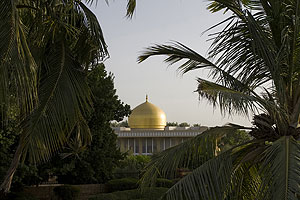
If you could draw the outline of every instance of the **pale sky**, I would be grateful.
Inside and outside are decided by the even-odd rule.
[[[166,114],[168,122],[187,122],[191,124],[196,123],[207,126],[215,126],[223,125],[228,122],[232,122],[243,125],[250,126],[250,120],[244,117],[233,116],[235,117],[221,116],[218,108],[214,109],[210,104],[203,100],[198,101],[198,94],[193,92],[197,87],[196,77],[205,77],[206,72],[200,71],[194,71],[182,76],[176,72],[176,65],[169,67],[163,61],[164,57],[153,57],[140,64],[137,63],[137,58],[141,51],[150,45],[155,44],[163,44],[167,42],[175,40],[180,42],[195,50],[202,55],[206,55],[210,43],[207,41],[209,33],[201,34],[209,27],[219,22],[226,17],[222,13],[212,14],[205,9],[209,1],[199,0],[139,0],[137,3],[137,10],[132,20],[125,19],[126,4],[127,0],[116,0],[110,2],[109,6],[105,5],[105,1],[98,1],[97,7],[92,6],[92,9],[98,18],[104,33],[110,55],[109,59],[105,61],[106,69],[115,75],[115,86],[118,95],[122,101],[130,105],[132,109],[145,101],[146,93],[149,97],[149,101],[162,109]]]

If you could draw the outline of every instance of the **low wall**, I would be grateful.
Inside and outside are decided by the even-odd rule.
[[[25,187],[24,189],[24,193],[30,194],[40,200],[56,200],[53,190],[56,187],[61,185],[58,184],[56,185],[43,185],[36,187]],[[104,184],[87,184],[83,185],[71,185],[80,189],[79,197],[78,200],[89,200],[87,199],[94,196],[97,194],[106,192],[106,189]]]

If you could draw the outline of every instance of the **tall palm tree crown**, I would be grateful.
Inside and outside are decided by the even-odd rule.
[[[1,112],[5,113],[12,103],[19,107],[18,113],[19,119],[20,141],[7,175],[1,184],[0,191],[8,192],[10,187],[13,176],[20,160],[28,155],[31,161],[38,162],[47,160],[56,152],[60,150],[70,137],[71,132],[76,132],[83,145],[89,144],[91,139],[88,126],[85,119],[92,109],[92,96],[86,80],[86,76],[90,69],[108,57],[107,46],[100,26],[96,17],[86,5],[93,4],[93,0],[13,0],[0,0],[0,103]],[[134,2],[128,1],[127,17],[132,17]]]
[[[212,12],[224,11],[233,13],[227,18],[215,26],[224,25],[222,31],[211,34],[213,43],[206,58],[184,45],[178,42],[162,45],[156,45],[148,47],[137,60],[141,62],[154,55],[166,55],[165,63],[174,64],[180,62],[179,70],[184,73],[199,69],[210,69],[210,81],[199,77],[197,91],[200,97],[209,101],[214,106],[218,106],[223,113],[247,115],[254,112],[253,127],[244,127],[232,124],[221,127],[212,128],[195,138],[155,156],[149,164],[142,180],[146,184],[155,182],[156,176],[173,176],[177,168],[188,167],[194,169],[192,173],[181,180],[166,193],[165,199],[300,199],[300,145],[298,141],[300,134],[299,124],[300,104],[300,0],[214,0],[209,4],[208,9]],[[248,129],[252,139],[246,143],[236,146],[229,150],[215,154],[216,139],[229,135],[239,129]]]

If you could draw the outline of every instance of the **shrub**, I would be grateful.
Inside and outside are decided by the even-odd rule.
[[[156,182],[156,187],[162,187],[171,188],[174,184],[171,180],[162,178],[158,178]]]
[[[6,198],[2,199],[4,200],[38,200],[38,199],[30,194],[29,194],[22,192],[12,192],[10,193],[9,194]]]
[[[68,185],[63,185],[65,186],[58,186],[53,189],[54,192],[57,197],[61,200],[73,200],[77,199],[78,195],[79,195],[80,189],[76,187]]]
[[[168,188],[154,187],[156,188],[145,188],[144,192],[142,193],[137,189],[131,190],[119,191],[111,193],[104,194],[100,194],[95,197],[88,199],[91,200],[156,200],[160,198],[163,194],[167,192]]]
[[[141,199],[150,200],[156,200],[160,199],[161,196],[162,198],[162,194],[163,195],[167,192],[169,188],[160,187],[156,187],[154,188],[146,188],[144,191],[141,195]]]
[[[127,167],[123,168],[116,168],[114,171],[113,176],[115,179],[128,178],[134,178],[138,179],[139,178],[139,174],[140,172],[136,169],[131,168]]]
[[[121,191],[125,190],[136,189],[138,186],[138,179],[132,178],[124,178],[120,179],[114,179],[107,182],[106,185],[108,189],[108,191],[112,192],[117,191]]]
[[[139,176],[143,171],[145,166],[150,162],[151,158],[150,156],[142,155],[138,155],[132,156],[134,155],[128,155],[125,160],[121,161],[121,163],[120,167],[116,168],[113,174],[115,178],[130,178],[128,177],[135,178],[139,178]]]

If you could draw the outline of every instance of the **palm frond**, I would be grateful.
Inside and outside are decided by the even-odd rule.
[[[256,149],[261,143],[257,141],[249,141],[248,143],[236,146],[207,161],[189,174],[168,190],[164,197],[164,198],[169,200],[174,199],[174,200],[181,199],[214,199],[218,200],[229,199],[242,199],[240,198],[235,198],[241,196],[240,193],[246,193],[251,196],[251,191],[253,194],[257,187],[247,191],[242,187],[247,185],[242,183],[246,181],[246,176],[256,175],[255,171],[249,172],[251,171],[245,172],[245,170],[247,167],[246,162],[242,158],[249,157],[249,153]],[[244,176],[240,176],[243,170],[245,173]],[[252,167],[248,167],[249,170]]]
[[[10,95],[16,95],[22,115],[27,114],[32,110],[35,105],[37,97],[36,65],[28,46],[26,39],[26,30],[20,20],[16,7],[15,1],[4,0],[0,2],[0,36],[1,40],[0,47],[0,102],[9,105]]]
[[[238,88],[236,87],[242,88],[251,92],[257,96],[254,91],[255,87],[251,86],[251,82],[245,79],[241,80],[238,79],[231,74],[230,71],[228,72],[223,69],[197,53],[193,50],[182,44],[178,42],[174,42],[169,45],[156,45],[148,47],[138,58],[138,62],[142,62],[152,56],[163,55],[168,56],[164,61],[171,65],[172,65],[183,60],[188,60],[181,64],[178,68],[179,71],[184,74],[193,70],[202,69],[209,69],[213,71],[212,78],[216,79],[217,77],[217,82],[225,86]]]
[[[252,36],[247,25],[247,21],[239,19],[238,17],[230,16],[227,21],[225,20],[223,24],[226,22],[227,23],[224,29],[222,31],[209,35],[211,36],[212,44],[209,53],[209,59],[218,58],[216,64],[225,71],[251,87],[253,90],[260,86],[270,81],[272,77],[266,65],[256,52],[260,49],[254,45],[253,42]],[[219,75],[218,71],[212,71],[212,76],[217,78],[217,82],[222,82],[223,77]]]
[[[172,42],[172,43],[165,45],[156,45],[148,47],[138,58],[139,63],[144,61],[150,57],[152,56],[163,55],[168,56],[164,61],[169,64],[171,65],[185,59],[187,60],[186,62],[179,66],[178,70],[183,73],[187,73],[187,72],[192,70],[197,69],[208,67],[215,67],[215,65],[211,62],[194,51],[186,46],[178,42]]]
[[[199,93],[199,98],[203,98],[208,100],[214,107],[219,106],[222,113],[234,114],[240,114],[248,116],[250,110],[253,113],[259,113],[259,111],[265,111],[263,106],[266,102],[262,99],[256,97],[247,91],[242,91],[238,88],[229,88],[209,81],[199,78],[198,79],[198,89],[195,91]]]
[[[104,39],[104,35],[102,31],[101,27],[97,19],[97,18],[92,11],[85,6],[82,2],[79,2],[79,6],[80,6],[83,12],[85,20],[86,25],[89,31],[89,35],[91,38],[94,44],[96,45],[98,52],[97,52],[99,56],[98,55],[99,60],[103,61],[108,55],[108,52],[106,43]]]
[[[295,140],[292,136],[284,136],[273,143],[265,150],[264,154],[262,167],[260,172],[264,178],[260,190],[257,195],[258,198],[267,199],[281,199],[298,200],[300,196],[300,146],[299,142]]]
[[[136,7],[136,0],[127,0],[127,8],[126,17],[128,18],[132,18],[134,14]]]
[[[255,66],[255,70],[250,73],[256,78],[249,78],[246,70],[245,72],[246,76],[243,77],[239,76],[237,78],[230,73],[236,74],[236,72],[227,71],[218,66],[214,64],[191,49],[180,43],[173,43],[170,45],[155,45],[147,48],[143,54],[138,57],[138,61],[142,62],[152,56],[159,55],[165,55],[169,56],[164,60],[171,65],[176,63],[182,60],[187,60],[177,68],[183,73],[186,73],[192,70],[207,68],[212,71],[212,75],[216,80],[215,86],[226,88],[233,92],[236,91],[246,96],[250,95],[253,101],[256,101],[256,103],[261,105],[261,109],[266,109],[268,113],[278,112],[280,110],[277,105],[273,102],[268,102],[257,94],[254,89],[266,81],[259,82],[261,76],[263,76],[266,74],[257,75],[256,70],[260,70],[259,66]],[[229,107],[223,106],[223,108],[236,109],[240,111],[245,114],[249,112],[244,108],[251,108],[253,112],[254,104],[249,107],[249,104],[240,104],[235,107]],[[217,102],[221,106],[220,102],[214,101],[213,102],[215,106]],[[248,101],[244,101],[244,103],[250,102]],[[202,78],[201,80],[203,84],[204,83]],[[281,114],[286,113],[284,112],[280,112]],[[205,83],[209,83],[206,80]],[[200,83],[199,87],[202,87]],[[210,90],[211,93],[214,90]],[[244,107],[239,107],[242,105]],[[230,99],[227,100],[230,102]],[[216,83],[220,83],[219,85]],[[213,100],[212,98],[209,100]],[[213,99],[217,100],[216,98]]]
[[[70,51],[62,41],[53,45],[50,51],[43,62],[44,69],[41,73],[41,82],[39,88],[39,94],[40,104],[28,117],[22,124],[22,136],[21,141],[25,144],[24,149],[25,153],[30,153],[31,160],[38,161],[49,159],[51,155],[62,147],[66,141],[70,133],[78,123],[83,120],[82,114],[87,115],[91,109],[91,102],[89,89],[87,84],[85,81],[85,76],[81,70],[80,72],[81,66],[73,58]],[[89,132],[81,132],[88,134],[88,135],[83,143],[90,141],[89,136]],[[83,129],[89,129],[86,125]]]
[[[242,128],[247,129],[250,128],[232,125],[228,125],[223,127],[215,127],[208,130],[202,133],[194,138],[188,140],[183,143],[176,146],[168,149],[160,153],[153,156],[151,162],[147,165],[146,170],[141,180],[142,186],[153,185],[158,177],[174,177],[177,169],[182,168],[195,168],[217,155],[217,140],[226,135],[229,135],[237,130]]]
[[[225,192],[229,184],[231,177],[231,173],[233,169],[233,163],[230,150],[206,162],[190,174],[185,177],[172,187],[168,190],[163,199],[171,200],[186,199],[202,199],[200,200],[209,199],[220,200],[224,199],[226,193]]]
[[[214,13],[219,11],[225,9],[225,13],[228,10],[232,11],[234,13],[238,16],[243,17],[242,2],[246,3],[248,1],[246,0],[242,1],[238,0],[209,0],[213,2],[209,4],[207,8],[209,10]]]

